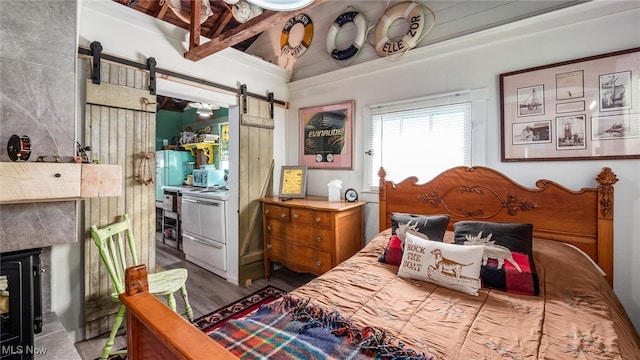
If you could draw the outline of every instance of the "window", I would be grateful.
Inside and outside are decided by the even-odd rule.
[[[417,176],[420,182],[426,182],[448,168],[461,165],[472,166],[472,108],[474,103],[470,91],[455,93],[374,106],[370,106],[369,143],[369,161],[366,180],[371,190],[377,190],[379,182],[378,172],[381,166],[385,168],[388,180],[399,182],[410,176]],[[486,106],[483,101],[483,111]]]

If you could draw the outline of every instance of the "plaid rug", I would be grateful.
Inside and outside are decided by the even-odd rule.
[[[229,320],[239,318],[253,311],[262,305],[267,304],[287,294],[288,292],[269,285],[239,300],[194,320],[194,325],[207,334],[222,326]],[[108,360],[123,360],[127,358],[126,355],[112,355]]]
[[[242,317],[257,309],[263,304],[267,304],[287,294],[287,292],[269,285],[260,290],[237,301],[229,305],[223,307],[209,314],[203,316],[195,320],[194,324],[206,334],[210,333],[221,326],[229,320]]]

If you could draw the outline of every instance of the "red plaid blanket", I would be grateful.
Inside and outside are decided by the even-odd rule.
[[[394,344],[391,338],[384,330],[370,327],[360,328],[354,325],[350,320],[343,317],[336,311],[328,311],[308,304],[308,300],[304,301],[286,296],[279,301],[263,306],[248,318],[229,321],[209,336],[224,346],[235,355],[242,359],[276,359],[281,360],[292,359],[386,359],[427,360],[426,356],[404,348],[402,344]]]

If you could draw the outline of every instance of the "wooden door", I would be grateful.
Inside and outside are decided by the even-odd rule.
[[[239,270],[239,283],[244,284],[249,280],[264,277],[261,205],[259,199],[271,195],[273,167],[273,120],[270,115],[270,104],[264,101],[248,98],[248,110],[246,114],[241,114],[239,161]]]
[[[120,164],[123,170],[122,183],[122,197],[95,198],[84,200],[84,227],[86,231],[84,240],[85,302],[85,338],[92,338],[110,331],[118,305],[112,301],[110,296],[113,290],[110,278],[88,231],[91,225],[103,226],[116,220],[120,214],[129,213],[137,246],[137,254],[140,262],[146,264],[151,273],[155,267],[155,183],[142,184],[136,177],[141,175],[145,181],[155,175],[155,158],[151,157],[148,161],[142,161],[142,154],[155,155],[155,127],[156,97],[148,94],[149,77],[147,72],[104,61],[101,64],[101,84],[97,85],[91,82],[91,62],[85,60],[86,96],[84,134],[84,146],[90,146],[89,159],[104,164]],[[141,99],[145,99],[150,104],[145,104]]]

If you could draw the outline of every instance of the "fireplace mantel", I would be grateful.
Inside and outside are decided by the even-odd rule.
[[[120,165],[102,164],[53,163],[37,162],[0,162],[0,204],[62,201],[79,200],[90,197],[97,197],[120,196],[122,192],[122,169]]]

